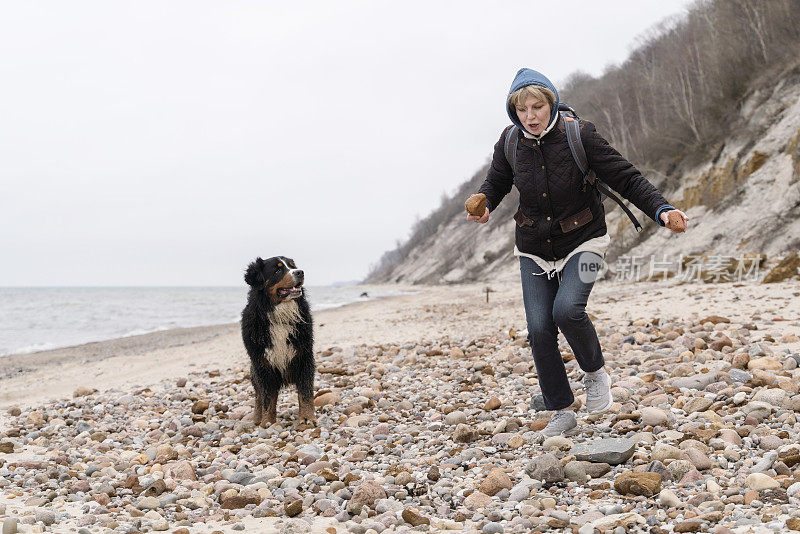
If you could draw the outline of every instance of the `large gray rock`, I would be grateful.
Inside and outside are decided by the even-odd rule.
[[[533,459],[526,468],[526,472],[530,478],[537,480],[542,480],[548,483],[561,482],[564,478],[563,466],[558,458],[552,454],[545,454]]]
[[[576,459],[580,461],[600,462],[612,465],[617,465],[626,462],[634,453],[636,446],[635,441],[625,438],[608,438],[577,444],[571,449],[569,454],[575,455]]]
[[[569,461],[564,467],[564,471],[565,477],[571,481],[574,481],[580,483],[585,483],[589,478],[584,467],[582,463],[577,461]]]

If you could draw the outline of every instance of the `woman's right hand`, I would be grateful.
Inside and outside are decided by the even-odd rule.
[[[475,221],[482,224],[487,222],[489,219],[489,215],[490,211],[489,211],[488,207],[487,207],[484,214],[480,217],[473,215],[468,214],[466,218],[467,221]]]

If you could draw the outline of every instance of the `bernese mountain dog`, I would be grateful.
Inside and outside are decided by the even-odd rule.
[[[244,276],[246,283],[250,286],[247,303],[242,312],[241,324],[243,342],[251,361],[251,380],[255,390],[255,402],[254,421],[264,427],[276,422],[278,394],[281,387],[294,384],[298,393],[300,422],[316,424],[313,393],[315,373],[315,365],[313,347],[313,325],[309,305],[304,294],[304,272],[298,269],[291,258],[277,256],[265,260],[259,257],[248,266]]]

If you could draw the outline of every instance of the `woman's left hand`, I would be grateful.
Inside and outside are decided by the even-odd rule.
[[[680,233],[685,231],[689,218],[685,213],[680,210],[675,210],[663,211],[660,215],[661,220],[664,222],[665,226],[671,230],[676,233]],[[670,226],[669,221],[669,214],[673,212],[679,214],[683,220],[683,224],[678,227]]]

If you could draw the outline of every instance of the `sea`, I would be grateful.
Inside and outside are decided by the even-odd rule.
[[[237,322],[246,301],[247,287],[90,287],[18,288],[0,287],[0,356],[29,353],[177,328],[213,325]],[[362,286],[308,286],[306,294],[313,311],[335,308],[350,303],[403,293],[389,289],[368,289],[366,297]]]

